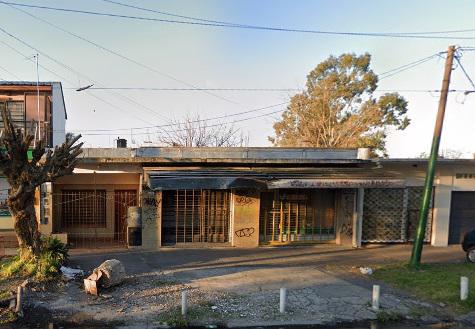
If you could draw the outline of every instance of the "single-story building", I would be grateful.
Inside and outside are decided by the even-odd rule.
[[[350,149],[281,148],[206,148],[147,147],[143,148],[85,148],[81,163],[72,175],[64,177],[42,188],[43,213],[40,227],[43,233],[57,235],[68,241],[72,247],[95,248],[103,246],[126,247],[128,238],[127,213],[129,208],[141,215],[140,237],[135,243],[138,248],[153,249],[170,246],[220,246],[250,247],[310,243],[332,243],[357,247],[364,243],[404,243],[412,240],[417,222],[427,161],[423,159],[368,159],[366,150]],[[475,228],[475,160],[457,160],[439,159],[427,228],[426,242],[437,246],[459,243],[465,231]]]

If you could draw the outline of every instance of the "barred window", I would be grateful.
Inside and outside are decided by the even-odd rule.
[[[64,190],[61,192],[62,220],[63,227],[88,227],[95,228],[106,227],[106,190]]]

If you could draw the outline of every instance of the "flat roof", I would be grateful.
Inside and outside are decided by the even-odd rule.
[[[83,148],[83,162],[94,163],[126,162],[141,163],[221,163],[260,164],[297,164],[330,163],[339,164],[362,163],[371,163],[371,161],[358,159],[358,149],[297,148],[263,147],[234,147],[226,148],[204,147],[198,148],[176,147],[142,147],[138,148]]]

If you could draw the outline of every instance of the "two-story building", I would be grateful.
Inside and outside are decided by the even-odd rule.
[[[10,113],[15,126],[23,131],[33,131],[35,135],[34,144],[39,140],[43,140],[46,147],[53,147],[64,142],[65,138],[65,126],[67,115],[63,95],[62,87],[60,82],[40,82],[10,81],[0,81],[0,110],[6,107]],[[7,197],[9,188],[8,184],[4,178],[0,177],[0,232],[2,232],[3,245],[15,245],[15,238],[12,232],[13,228],[13,221],[5,201]],[[38,207],[38,217],[44,218],[40,207]],[[0,130],[3,129],[3,121],[0,116]],[[46,192],[46,185],[41,188]],[[38,203],[40,198],[38,194]]]

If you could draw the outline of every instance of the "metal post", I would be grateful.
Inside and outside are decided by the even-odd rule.
[[[22,310],[22,301],[23,289],[21,285],[17,287],[17,294],[16,305],[15,312],[21,314]]]
[[[188,291],[184,290],[181,295],[182,296],[181,305],[181,313],[183,317],[186,317],[188,307],[187,302],[187,292]]]
[[[380,286],[378,285],[373,285],[372,300],[372,306],[373,310],[379,310],[380,304]]]
[[[286,309],[286,298],[287,292],[286,288],[280,288],[280,313],[285,313]]]
[[[460,279],[460,298],[463,302],[464,301],[468,298],[469,288],[469,279],[466,277],[462,276]]]
[[[448,49],[442,86],[437,116],[432,143],[431,151],[426,174],[424,189],[419,216],[419,220],[410,261],[410,266],[417,269],[420,265],[421,256],[425,234],[428,213],[432,192],[435,170],[444,118],[450,81],[455,50],[455,46],[450,46]]]

